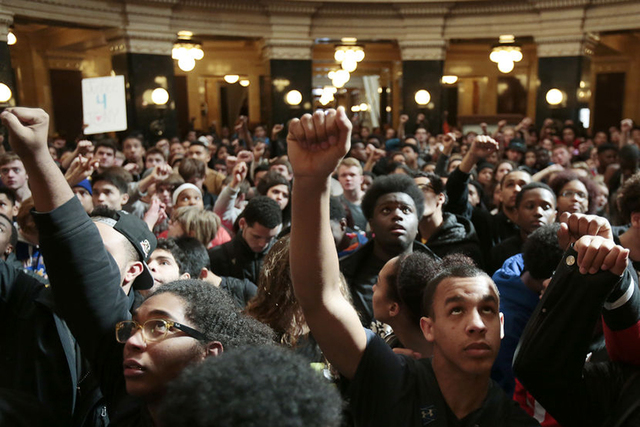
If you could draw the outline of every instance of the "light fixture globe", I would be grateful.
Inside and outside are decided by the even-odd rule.
[[[509,52],[510,58],[513,62],[519,62],[523,59],[523,55],[520,49],[519,48],[515,48]]]
[[[498,64],[498,70],[503,73],[509,73],[514,69],[514,65],[515,65],[513,61],[509,59],[505,59],[507,60],[501,60]]]
[[[555,106],[559,105],[563,102],[564,98],[564,93],[558,89],[556,88],[551,88],[546,94],[545,98],[548,103],[553,106]]]
[[[169,93],[163,88],[157,88],[153,90],[151,94],[151,98],[154,104],[159,105],[164,105],[168,102],[169,98]]]
[[[195,60],[199,60],[203,59],[204,55],[204,53],[202,49],[198,47],[197,47],[188,51],[188,52]]]
[[[7,35],[7,44],[10,46],[15,45],[17,42],[17,38],[13,32],[11,31],[9,31]]]
[[[344,61],[345,57],[345,51],[342,49],[337,49],[334,54],[334,58],[337,62],[341,62]]]
[[[239,81],[239,75],[225,75],[223,78],[225,81],[226,82],[230,84],[233,84]]]
[[[357,61],[353,60],[345,59],[342,63],[341,65],[343,70],[344,70],[350,73],[356,70],[357,66]]]
[[[0,83],[0,103],[4,103],[9,101],[12,97],[12,92],[9,87],[5,84],[4,83]]]
[[[357,52],[356,53],[355,58],[357,62],[361,62],[365,57],[365,53],[363,49],[359,49],[355,51]]]
[[[285,96],[285,102],[290,105],[295,106],[299,105],[302,101],[302,95],[299,91],[295,90],[290,90]]]
[[[178,67],[183,71],[187,72],[192,70],[195,68],[196,62],[194,58],[190,56],[186,55],[181,57],[180,57],[178,61]]]
[[[241,79],[239,82],[239,84],[243,87],[248,87],[250,85],[250,81],[247,79]]]
[[[431,95],[430,94],[427,90],[421,89],[422,90],[418,90],[415,94],[415,100],[418,105],[427,105],[431,99]]]

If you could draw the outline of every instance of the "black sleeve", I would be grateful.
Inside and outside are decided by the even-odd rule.
[[[456,168],[449,176],[446,183],[446,189],[448,200],[445,206],[445,211],[459,215],[470,220],[472,215],[473,208],[468,201],[468,183],[470,178],[470,174],[465,173]]]
[[[563,426],[601,425],[607,412],[615,400],[614,390],[619,388],[616,375],[602,374],[614,368],[609,364],[601,365],[595,369],[583,370],[590,340],[605,301],[613,289],[623,286],[632,278],[628,269],[621,278],[605,271],[583,275],[579,273],[577,265],[577,253],[571,248],[566,252],[541,300],[526,327],[514,357],[514,372],[525,387],[548,412]]]
[[[84,354],[91,363],[99,378],[105,395],[109,399],[111,392],[116,393],[123,391],[122,360],[122,346],[115,341],[115,324],[119,321],[131,318],[129,299],[122,290],[119,270],[114,260],[105,248],[97,228],[84,211],[78,199],[74,198],[50,213],[34,213],[40,236],[40,242],[57,308],[78,341]]]
[[[0,298],[4,304],[1,306],[5,306],[17,313],[22,312],[22,308],[30,306],[33,302],[33,299],[44,286],[41,282],[34,278],[7,264],[4,260],[0,260]]]

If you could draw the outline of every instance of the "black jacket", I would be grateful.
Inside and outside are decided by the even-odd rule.
[[[264,256],[269,251],[270,245],[264,251],[260,253],[253,252],[239,232],[232,240],[222,245],[213,248],[209,250],[210,264],[210,268],[212,272],[219,276],[225,276],[234,277],[240,279],[247,279],[253,283],[257,283]]]
[[[386,262],[386,260],[380,260],[374,256],[373,252],[375,239],[372,239],[355,252],[340,259],[340,269],[345,278],[350,290],[354,306],[360,316],[363,326],[368,327],[373,319],[373,313],[372,298],[373,294],[372,287],[376,283],[379,272]],[[417,241],[413,241],[413,251],[425,253],[437,259],[438,258],[428,247]]]
[[[484,262],[475,228],[471,222],[467,219],[447,212],[443,212],[443,221],[441,225],[426,243],[426,246],[441,258],[454,253],[460,253],[468,256],[473,259],[480,268],[484,267]]]
[[[576,252],[571,248],[565,253],[544,296],[528,323],[515,355],[514,372],[525,387],[546,410],[564,427],[605,426],[640,426],[640,367],[615,362],[585,363],[585,358],[594,327],[602,314],[606,324],[620,327],[638,322],[640,295],[634,278],[635,274],[629,267],[621,278],[605,271],[594,274],[580,274],[577,267]],[[618,301],[622,295],[626,295],[630,285],[635,287],[630,299],[620,307],[612,309],[603,308],[604,303]]]

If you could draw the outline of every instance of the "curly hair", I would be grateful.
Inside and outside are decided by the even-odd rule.
[[[243,348],[224,353],[217,357],[211,357],[184,370],[180,376],[169,385],[164,401],[160,406],[160,418],[165,426],[180,427],[250,427],[269,426],[292,427],[339,427],[341,420],[342,402],[337,389],[311,368],[306,360],[288,349],[261,346]]]
[[[302,310],[295,296],[291,279],[289,255],[290,247],[290,236],[286,235],[275,243],[264,258],[258,281],[257,295],[249,302],[245,310],[246,314],[270,326],[280,337],[280,342],[290,347],[295,347],[300,337],[305,333],[306,323]],[[341,290],[343,295],[350,301],[350,297],[344,281],[343,280]]]
[[[176,260],[180,266],[181,273],[188,272],[191,278],[198,278],[203,267],[204,268],[210,269],[210,258],[204,244],[194,237],[183,236],[175,239],[175,244],[179,249],[180,259],[176,258]]]
[[[439,263],[430,256],[420,252],[414,252],[408,255],[398,258],[395,280],[389,282],[389,288],[390,292],[388,296],[392,300],[403,303],[407,307],[409,316],[415,325],[419,324],[421,316],[421,307],[424,291],[428,283],[438,272]]]
[[[282,212],[278,203],[274,200],[266,196],[256,196],[251,199],[241,214],[241,216],[249,226],[253,226],[256,222],[268,229],[272,229],[282,224]]]
[[[542,226],[530,234],[524,244],[522,253],[525,271],[528,271],[531,277],[537,280],[543,280],[551,277],[558,264],[561,260],[564,252],[560,247],[558,242],[557,233],[560,227],[560,223],[556,223]]]
[[[633,175],[624,182],[619,192],[618,201],[621,217],[625,224],[631,222],[631,214],[635,212],[640,212],[640,172]]]
[[[597,208],[595,202],[598,192],[596,185],[589,179],[578,175],[571,171],[562,171],[553,178],[549,184],[549,186],[555,194],[556,198],[560,197],[560,193],[565,185],[572,181],[578,180],[584,184],[587,190],[588,196],[588,207],[587,214],[593,214]]]
[[[386,194],[399,192],[409,195],[414,201],[418,218],[421,218],[424,210],[424,196],[422,192],[417,186],[411,177],[403,174],[392,174],[394,175],[382,176],[376,179],[366,192],[361,203],[363,213],[368,220],[372,218],[376,204],[379,198]]]
[[[228,292],[201,280],[190,279],[174,281],[161,286],[146,299],[165,293],[170,293],[180,298],[185,303],[185,317],[193,323],[193,327],[205,335],[207,342],[220,341],[225,349],[230,349],[248,345],[259,345],[273,343],[273,331],[267,326],[239,312],[236,306]]]
[[[434,318],[435,316],[433,308],[433,299],[438,286],[442,282],[446,279],[455,278],[461,278],[484,277],[491,283],[497,296],[499,292],[496,286],[486,272],[477,267],[472,259],[461,254],[452,254],[445,257],[433,267],[437,274],[429,280],[423,293],[422,306],[422,315]]]

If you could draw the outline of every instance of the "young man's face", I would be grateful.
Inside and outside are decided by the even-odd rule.
[[[286,178],[286,179],[290,181],[292,177],[286,165],[280,164],[275,164],[271,166],[270,167],[270,171],[275,171]]]
[[[402,147],[402,152],[407,160],[407,161],[411,162],[418,159],[418,155],[412,148],[408,147]]]
[[[89,214],[93,211],[93,198],[91,194],[85,188],[81,187],[73,187],[72,190],[73,192],[79,200],[83,207],[85,211]]]
[[[200,145],[191,145],[188,150],[188,157],[194,159],[200,160],[206,164],[210,161],[210,154],[209,150],[205,147]]]
[[[441,209],[441,207],[444,202],[444,195],[438,194],[437,195],[428,177],[415,177],[414,181],[418,187],[422,190],[425,200],[424,208],[423,217],[430,217],[436,212]]]
[[[147,263],[154,280],[154,287],[180,279],[186,279],[190,277],[188,274],[185,276],[180,274],[180,269],[178,264],[173,255],[170,251],[163,249],[156,249],[151,255]]]
[[[417,216],[417,209],[414,201],[408,194],[399,192],[385,194],[379,197],[374,208],[373,217],[369,221],[371,228],[375,235],[376,242],[383,247],[387,247],[397,251],[403,251],[409,247],[413,242],[417,234],[419,220]]]
[[[447,278],[439,284],[433,297],[433,315],[421,318],[421,328],[427,341],[434,343],[434,368],[444,369],[469,375],[489,375],[491,368],[500,348],[500,341],[503,335],[503,318],[499,310],[499,299],[495,287],[487,276],[479,276],[468,278]]]
[[[523,186],[531,182],[531,177],[527,172],[521,171],[516,171],[508,174],[504,179],[501,186],[500,198],[503,206],[509,209],[515,207],[515,200],[517,195],[521,190]]]
[[[199,209],[204,209],[204,206],[201,193],[192,188],[188,188],[181,191],[176,201],[175,208],[178,208],[186,206],[193,206],[201,208]]]
[[[170,147],[170,156],[174,156],[178,154],[181,154],[183,155],[187,152],[181,142],[173,142]]]
[[[136,162],[142,159],[144,153],[144,149],[142,145],[141,141],[135,138],[129,138],[124,141],[123,146],[123,152],[127,160],[131,162]]]
[[[17,215],[17,211],[18,211],[17,207],[6,194],[0,192],[0,212],[9,218],[12,218]]]
[[[98,159],[100,168],[109,168],[114,166],[115,162],[115,153],[113,149],[103,146],[98,147],[94,155],[94,157]]]
[[[338,179],[344,191],[353,191],[361,189],[362,183],[362,175],[357,167],[353,166],[347,166],[343,165],[338,168]]]
[[[386,263],[380,271],[377,281],[373,288],[372,304],[373,308],[374,318],[382,322],[388,323],[390,316],[390,309],[395,302],[389,298],[389,277],[397,268],[398,257],[394,257]]]
[[[106,181],[99,181],[94,183],[92,188],[93,192],[93,206],[104,205],[111,209],[121,210],[123,205],[127,203],[129,197],[127,193],[122,194],[116,186]]]
[[[166,338],[155,342],[145,342],[142,331],[138,330],[129,337],[124,346],[123,355],[123,367],[127,394],[149,400],[154,400],[159,398],[164,394],[167,383],[177,377],[186,366],[203,360],[207,355],[206,347],[199,345],[196,339],[177,329],[169,328]],[[184,300],[172,293],[162,293],[146,299],[133,315],[132,319],[142,324],[146,321],[152,319],[161,319],[175,321],[194,328],[193,322],[186,318]]]
[[[14,190],[18,190],[26,186],[27,186],[28,176],[21,160],[14,160],[0,167],[0,177],[5,185],[5,186]]]
[[[279,184],[271,187],[267,191],[266,196],[277,202],[281,210],[284,210],[289,202],[289,187],[283,184]]]
[[[152,168],[156,166],[165,164],[166,163],[164,158],[161,154],[157,153],[154,153],[147,155],[145,159],[145,168],[148,169]]]
[[[527,235],[539,228],[554,222],[556,217],[556,206],[555,195],[548,190],[540,188],[528,190],[523,194],[518,210],[518,216],[517,223],[520,228]]]
[[[14,249],[11,245],[12,223],[3,217],[0,217],[0,258],[5,259]]]
[[[557,147],[553,149],[552,155],[552,159],[553,163],[558,164],[566,168],[570,163],[571,159],[571,155],[568,150],[564,147]]]
[[[426,129],[422,128],[418,128],[415,132],[415,138],[419,143],[423,143],[426,142],[427,138],[427,133]]]
[[[280,232],[281,226],[270,229],[256,222],[252,225],[250,225],[241,217],[239,224],[242,231],[242,236],[253,252],[260,253],[265,250]]]

